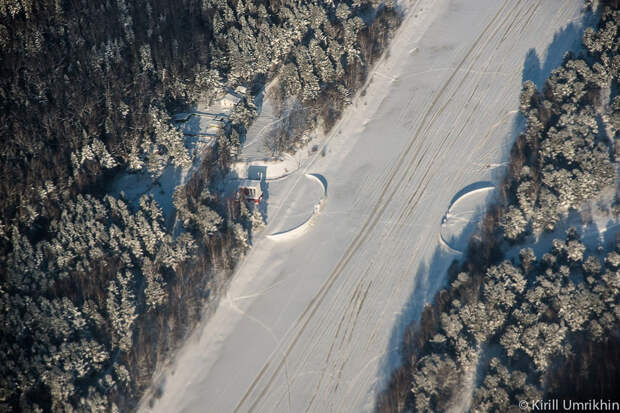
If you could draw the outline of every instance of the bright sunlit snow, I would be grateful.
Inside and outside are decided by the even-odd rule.
[[[280,180],[267,182],[266,210],[267,224],[246,258],[239,264],[227,294],[212,317],[187,341],[173,365],[159,376],[163,394],[153,403],[153,412],[305,412],[371,411],[375,396],[398,359],[398,345],[404,324],[417,316],[444,281],[445,270],[458,254],[441,246],[442,222],[452,225],[460,207],[455,195],[476,182],[497,183],[504,171],[502,166],[521,124],[516,111],[523,77],[541,79],[539,72],[560,63],[563,53],[580,40],[583,1],[420,0],[407,5],[406,17],[383,59],[376,65],[363,95],[356,98],[341,120],[320,144],[327,146],[326,153],[306,151],[299,167]],[[280,239],[268,238],[302,224],[311,217],[311,222],[297,236]],[[537,68],[525,60],[531,48],[542,62],[550,63]],[[455,252],[462,248],[455,231],[448,241]],[[470,207],[484,207],[484,198]],[[149,402],[145,400],[141,410],[148,411]]]

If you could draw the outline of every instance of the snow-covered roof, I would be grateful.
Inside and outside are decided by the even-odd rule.
[[[237,104],[240,100],[240,98],[230,93],[228,93],[222,97],[219,102],[221,106],[226,107],[231,107]]]

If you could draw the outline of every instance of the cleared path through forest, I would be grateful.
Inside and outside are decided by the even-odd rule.
[[[279,200],[277,207],[269,206],[269,223],[264,235],[288,214],[286,206],[301,195],[294,187],[308,173],[321,174],[329,185],[329,196],[307,233],[283,243],[261,237],[237,269],[228,293],[213,316],[188,340],[171,371],[164,377],[161,398],[154,403],[154,412],[238,412],[371,411],[375,394],[388,375],[391,363],[398,358],[392,335],[403,320],[400,313],[412,296],[420,303],[431,298],[444,280],[439,276],[455,255],[444,249],[437,250],[441,220],[454,195],[473,182],[498,180],[513,140],[518,100],[528,49],[534,48],[541,61],[560,62],[561,56],[578,38],[580,25],[582,0],[422,0],[409,4],[406,18],[391,44],[388,56],[378,63],[364,97],[357,98],[327,140],[327,155],[312,158],[270,197]],[[437,262],[430,277],[426,269],[432,260]],[[553,42],[551,54],[544,53]]]

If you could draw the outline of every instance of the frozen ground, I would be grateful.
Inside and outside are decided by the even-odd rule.
[[[399,332],[443,283],[442,275],[456,253],[440,248],[441,220],[459,192],[476,182],[497,182],[519,123],[516,116],[520,86],[524,76],[539,82],[579,37],[582,1],[516,0],[420,0],[409,4],[405,21],[392,42],[388,57],[379,62],[363,97],[357,98],[326,141],[326,157],[316,153],[285,179],[269,185],[268,225],[236,272],[228,292],[214,315],[194,333],[180,352],[172,368],[159,376],[162,393],[151,409],[158,412],[306,412],[371,411],[376,394],[397,358]],[[308,173],[320,174],[327,187],[323,206],[302,236],[280,241],[267,238],[295,212],[290,210],[307,193]]]

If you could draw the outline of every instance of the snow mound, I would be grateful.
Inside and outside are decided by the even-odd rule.
[[[441,228],[439,234],[439,241],[442,246],[450,252],[457,254],[462,253],[466,248],[470,238],[475,232],[485,212],[485,206],[489,204],[494,195],[495,186],[489,182],[477,182],[467,186],[457,193],[453,198],[441,222]]]
[[[320,212],[323,207],[327,197],[327,181],[321,174],[305,174],[306,177],[320,186],[321,192],[320,200],[313,206],[312,213],[301,223],[286,230],[267,235],[266,238],[276,241],[288,241],[297,238],[307,232],[311,227],[316,217]]]
[[[321,186],[323,194],[321,202],[322,201],[327,197],[327,181],[325,177],[323,175],[314,173],[312,174],[305,174],[306,176],[307,177],[314,180]]]

